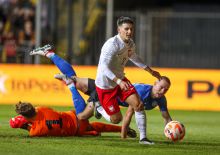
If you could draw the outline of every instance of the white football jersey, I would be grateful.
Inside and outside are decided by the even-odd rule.
[[[147,65],[144,64],[140,58],[136,55],[135,50],[135,43],[131,39],[129,43],[125,44],[118,34],[106,41],[101,50],[101,53],[98,66],[96,79],[95,82],[98,87],[104,89],[111,89],[115,87],[117,84],[112,80],[116,77],[122,79],[124,78],[124,68],[126,64],[129,59],[138,66],[144,69]]]

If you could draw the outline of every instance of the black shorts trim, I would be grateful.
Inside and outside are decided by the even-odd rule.
[[[96,90],[95,80],[88,78],[88,89],[86,93],[85,91],[85,94],[90,96],[93,91]]]

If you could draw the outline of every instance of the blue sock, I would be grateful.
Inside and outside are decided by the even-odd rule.
[[[84,100],[75,87],[73,83],[69,85],[68,86],[72,94],[72,98],[73,102],[76,112],[76,114],[78,114],[84,111],[84,110],[86,106],[86,104]]]
[[[53,62],[59,69],[61,72],[69,77],[74,76],[76,76],[76,74],[71,65],[66,61],[57,55],[55,54],[51,57],[50,58]]]

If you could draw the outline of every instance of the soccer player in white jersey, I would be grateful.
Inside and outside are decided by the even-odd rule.
[[[102,48],[97,71],[97,76],[95,82],[98,95],[101,104],[107,113],[110,117],[111,122],[117,124],[122,120],[122,115],[117,101],[117,97],[119,97],[121,101],[125,101],[129,104],[130,108],[133,108],[135,112],[135,116],[137,125],[140,132],[140,144],[152,144],[154,143],[147,139],[146,134],[146,117],[143,105],[140,100],[134,87],[130,82],[125,76],[124,72],[124,68],[128,60],[131,60],[134,64],[143,69],[147,71],[154,76],[159,79],[160,77],[160,73],[151,69],[149,66],[145,65],[135,52],[135,44],[132,39],[134,31],[134,24],[133,20],[129,17],[120,17],[117,21],[117,26],[118,34],[115,36],[107,40],[104,44]],[[124,127],[127,124],[123,123]]]

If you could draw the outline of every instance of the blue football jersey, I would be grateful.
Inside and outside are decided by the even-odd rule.
[[[161,111],[167,111],[167,104],[166,97],[164,96],[160,98],[154,99],[151,97],[151,93],[152,87],[151,85],[143,84],[134,84],[134,86],[140,98],[144,105],[145,109],[146,110],[150,110],[156,107],[157,105]],[[119,105],[127,107],[128,105],[128,103],[120,101],[120,99],[118,99],[118,101]]]

